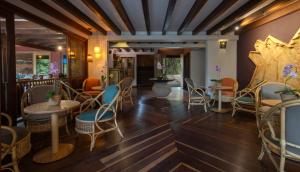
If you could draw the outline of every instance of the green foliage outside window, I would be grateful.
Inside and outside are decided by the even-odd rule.
[[[49,66],[50,64],[48,55],[47,57],[42,56],[44,57],[37,57],[36,60],[36,74],[39,75],[48,75],[49,71]]]
[[[165,58],[164,60],[165,70],[165,74],[168,75],[178,75],[182,73],[181,59],[179,58]]]

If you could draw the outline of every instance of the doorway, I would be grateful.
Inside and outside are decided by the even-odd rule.
[[[153,83],[153,82],[148,79],[155,77],[154,76],[154,55],[137,55],[137,86],[140,87],[151,87]]]

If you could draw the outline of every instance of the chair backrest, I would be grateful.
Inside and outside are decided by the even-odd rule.
[[[102,103],[105,104],[110,104],[114,103],[118,96],[120,91],[120,86],[118,85],[110,85],[106,87],[102,96]]]
[[[280,94],[276,93],[277,91],[281,91],[285,89],[286,87],[287,86],[283,83],[277,82],[268,82],[264,84],[259,88],[260,94],[260,98],[263,99],[281,99]],[[289,87],[288,85],[287,87]]]
[[[100,86],[100,79],[96,78],[88,78],[84,80],[82,89],[84,90],[82,91],[92,91],[92,87],[99,86]]]
[[[221,81],[221,86],[225,86],[232,87],[232,90],[226,90],[222,91],[222,95],[227,96],[233,96],[231,97],[235,96],[235,94],[238,88],[238,84],[236,80],[232,78],[223,78]]]
[[[35,86],[31,88],[26,92],[23,94],[26,94],[27,92],[28,98],[28,102],[29,104],[33,104],[37,103],[46,102],[47,100],[47,96],[48,92],[53,91],[54,89],[53,85],[38,85],[40,86]]]
[[[194,84],[192,79],[190,78],[186,78],[183,80],[185,80],[188,90],[189,96],[191,96],[192,92],[194,89]]]
[[[285,117],[285,131],[282,131],[281,133],[281,137],[284,133],[285,135],[285,139],[287,143],[291,143],[300,146],[300,136],[298,131],[300,131],[300,124],[299,126],[300,116],[299,114],[300,110],[300,102],[298,99],[297,103],[294,103],[290,105],[287,107],[286,108],[285,115],[280,119],[284,120]],[[299,154],[300,156],[300,149],[297,150],[299,151],[293,152]]]
[[[263,121],[261,129],[266,131],[266,127],[270,130],[271,134],[271,137],[274,139],[280,140],[279,142],[281,145],[281,152],[285,150],[287,150],[292,153],[297,155],[300,156],[300,136],[298,131],[300,130],[300,124],[299,126],[300,117],[299,113],[300,109],[300,101],[299,99],[297,100],[287,101],[279,104],[275,106],[264,115],[262,121]],[[280,118],[278,118],[278,114],[280,114]],[[285,143],[285,145],[283,144],[281,143]],[[278,131],[280,132],[275,132]]]
[[[125,78],[119,82],[120,88],[121,86],[121,91],[123,91],[123,90],[128,88],[132,86],[133,78],[131,77],[127,77]]]

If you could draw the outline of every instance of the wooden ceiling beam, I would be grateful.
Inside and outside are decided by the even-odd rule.
[[[117,11],[119,15],[125,24],[132,35],[135,35],[136,32],[133,26],[125,9],[123,5],[122,4],[121,0],[111,0],[111,1],[113,5]]]
[[[261,10],[253,14],[247,18],[242,21],[237,22],[229,26],[220,32],[223,35],[233,31],[237,34],[240,34],[263,25],[279,18],[300,10],[300,1],[294,0],[287,0],[285,1],[275,1]],[[252,16],[256,16],[256,18],[251,20],[252,22],[249,23],[245,25],[242,23],[248,20],[249,22],[250,18],[255,18]],[[236,26],[239,26],[239,30],[235,31]],[[272,11],[273,9],[277,9],[276,11]]]
[[[149,11],[148,0],[142,0],[142,5],[144,17],[146,29],[148,35],[150,35],[150,22]]]
[[[48,15],[52,16],[53,17],[58,20],[59,20],[68,25],[69,25],[74,28],[88,35],[90,35],[93,33],[86,28],[79,24],[75,21],[71,19],[56,9],[50,6],[43,1],[39,0],[40,1],[25,0],[21,0],[24,2],[28,4],[41,11],[42,11]]]
[[[227,24],[231,23],[234,20],[246,14],[252,10],[258,7],[264,1],[260,0],[251,0],[249,1],[241,7],[239,8],[224,19],[212,27],[207,31],[208,36],[209,35],[217,31]]]
[[[91,26],[105,35],[107,34],[106,30],[103,28],[97,23],[92,19],[89,17],[79,9],[67,0],[51,0],[54,2],[65,10],[69,12],[70,13],[75,16],[83,22],[86,23]]]
[[[200,11],[206,3],[208,1],[206,0],[196,0],[193,5],[189,12],[185,18],[183,22],[179,28],[177,32],[178,35],[181,35],[185,30],[191,22]]]
[[[163,35],[165,35],[169,27],[171,20],[172,15],[175,7],[176,3],[177,0],[169,0],[168,6],[165,19],[164,22],[162,32]]]
[[[212,22],[219,17],[226,11],[234,4],[239,0],[223,0],[207,17],[199,24],[196,27],[193,31],[193,34],[196,34],[200,32],[207,26]]]
[[[49,47],[41,45],[30,43],[31,42],[16,41],[16,43],[14,44],[18,45],[32,48],[44,50],[49,51],[56,51],[56,49]]]
[[[98,3],[94,0],[82,0],[83,3],[92,11],[98,16],[102,18],[107,25],[115,34],[119,35],[121,34],[121,30],[109,17]]]
[[[29,12],[23,9],[5,1],[0,1],[0,7],[9,10],[13,12],[19,16],[24,17],[24,18],[41,25],[45,27],[49,28],[56,31],[64,33],[68,35],[71,35],[81,40],[85,40],[87,39],[83,37],[56,24],[50,22]]]

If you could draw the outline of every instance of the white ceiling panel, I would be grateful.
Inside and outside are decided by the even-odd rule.
[[[149,0],[148,3],[149,9],[150,23],[151,31],[153,32],[162,31],[163,26],[168,6],[169,0]]]
[[[196,0],[177,0],[173,13],[168,31],[177,31],[180,26],[184,20],[195,1]]]
[[[223,0],[207,0],[206,4],[205,4],[201,10],[195,17],[187,28],[186,31],[191,31],[199,24],[214,10],[222,1]]]
[[[142,4],[141,0],[123,0],[121,1],[127,13],[132,24],[136,31],[146,31],[146,29],[144,17],[142,6]]]
[[[121,30],[122,31],[128,32],[128,30],[126,26],[119,15],[117,11],[114,7],[112,3],[111,4],[111,0],[96,0],[96,1],[101,7],[108,16]]]

